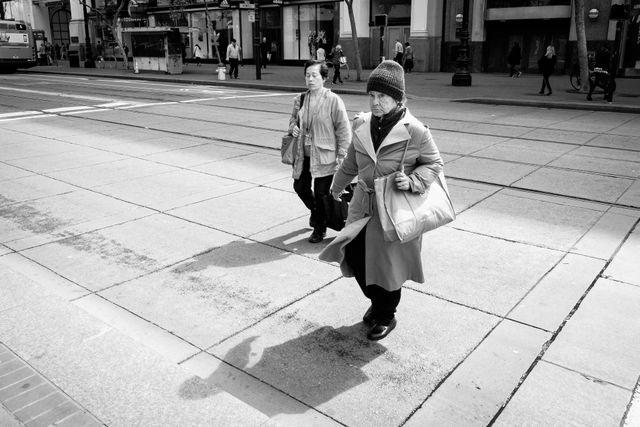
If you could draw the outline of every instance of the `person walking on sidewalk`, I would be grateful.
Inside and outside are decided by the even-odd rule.
[[[371,113],[359,113],[353,123],[353,140],[346,157],[334,177],[330,190],[333,197],[338,200],[344,190],[355,177],[359,179],[349,206],[347,224],[338,236],[320,254],[320,260],[339,262],[344,277],[354,277],[366,297],[372,302],[362,321],[370,327],[367,336],[370,340],[378,340],[387,336],[396,326],[395,312],[400,301],[402,284],[406,281],[424,282],[421,253],[422,235],[411,241],[386,241],[376,208],[374,179],[396,172],[395,181],[397,190],[423,194],[443,169],[443,162],[429,130],[406,107],[404,71],[399,64],[391,60],[382,61],[371,73],[367,83]],[[405,145],[407,149],[403,173],[398,171]]]
[[[238,46],[235,38],[233,38],[227,48],[226,55],[226,59],[230,64],[229,77],[237,79],[238,77],[238,66],[240,61],[242,60],[241,55],[241,48]]]
[[[520,46],[518,42],[514,42],[513,46],[508,55],[508,63],[510,68],[510,72],[509,77],[516,78],[520,77],[522,73],[519,69],[522,57],[521,50]]]
[[[412,70],[414,66],[414,59],[413,48],[408,41],[405,44],[405,52],[403,60],[403,67],[405,71],[405,72],[410,73]]]
[[[343,83],[340,73],[341,59],[344,55],[340,44],[337,44],[332,50],[331,54],[333,58],[331,58],[334,71],[333,79],[332,81],[334,85],[338,80],[340,84],[344,84]]]
[[[556,61],[556,57],[554,45],[550,44],[546,49],[545,55],[538,61],[539,68],[543,75],[542,87],[539,92],[540,95],[544,95],[545,89],[549,89],[547,95],[551,95],[552,91],[549,80],[550,75],[553,73],[555,67]]]
[[[394,48],[394,59],[398,64],[402,64],[403,60],[404,52],[403,46],[400,40],[398,39],[397,38]]]
[[[305,78],[308,91],[295,97],[293,111],[289,121],[289,133],[297,138],[293,168],[294,190],[310,212],[309,225],[314,229],[308,240],[312,243],[319,243],[324,239],[326,232],[326,217],[323,204],[323,197],[329,196],[329,190],[335,171],[344,158],[351,140],[350,122],[344,103],[340,97],[324,86],[328,73],[328,67],[324,61],[310,60],[305,63]]]
[[[200,66],[201,64],[202,52],[201,48],[197,43],[194,47],[194,51],[193,54],[196,61],[196,66]]]
[[[262,68],[266,69],[267,67],[269,52],[269,45],[266,37],[263,37],[261,42],[260,45],[261,64]]]

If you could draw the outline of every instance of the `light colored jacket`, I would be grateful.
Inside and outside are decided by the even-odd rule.
[[[358,180],[349,208],[347,224],[337,237],[320,254],[320,260],[339,262],[344,277],[353,277],[353,270],[344,260],[344,247],[366,227],[365,242],[366,247],[365,254],[366,281],[367,285],[375,284],[391,291],[400,289],[405,281],[410,280],[420,283],[424,282],[421,254],[422,236],[404,243],[398,241],[390,242],[385,241],[377,210],[374,188],[375,179],[398,171],[405,144],[409,142],[405,162],[405,172],[411,180],[410,191],[423,194],[443,168],[443,163],[438,149],[429,130],[407,110],[405,116],[397,123],[375,152],[370,130],[371,113],[362,114],[354,121],[353,140],[346,157],[334,177],[330,192],[340,192],[357,176]]]
[[[322,88],[320,93],[319,102],[308,114],[309,98],[308,91],[301,109],[300,104],[301,93],[294,98],[294,107],[289,122],[289,134],[297,123],[301,131],[301,135],[298,139],[293,167],[293,178],[298,179],[302,172],[304,157],[304,137],[307,121],[311,121],[310,132],[311,139],[310,156],[310,170],[312,177],[322,177],[334,174],[345,157],[351,141],[351,127],[344,103],[340,97],[328,89]]]
[[[239,45],[234,46],[232,43],[228,45],[226,53],[226,58],[227,62],[230,58],[233,59],[237,59],[241,60],[241,49]]]

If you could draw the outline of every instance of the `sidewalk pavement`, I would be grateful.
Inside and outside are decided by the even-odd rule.
[[[587,101],[585,93],[580,93],[572,88],[567,75],[553,75],[550,80],[554,91],[552,96],[539,95],[538,91],[541,84],[541,76],[537,74],[524,74],[515,80],[502,73],[473,73],[471,87],[456,87],[451,85],[452,73],[428,72],[430,73],[414,72],[406,74],[406,90],[408,99],[441,99],[482,104],[508,105],[635,113],[640,113],[640,79],[620,78],[616,80],[617,88],[612,104],[603,101],[603,94],[597,91],[593,101]],[[218,80],[217,65],[213,64],[187,64],[182,74],[170,75],[162,72],[140,71],[137,75],[130,69],[125,69],[122,63],[106,62],[96,68],[70,68],[67,61],[59,61],[58,65],[33,67],[29,71],[118,78],[151,80],[209,85],[217,85],[296,91],[304,90],[303,68],[299,66],[270,66],[260,71],[261,79],[257,80],[257,71],[254,64],[247,64],[239,68],[239,79],[229,79],[227,73],[225,80]],[[355,70],[351,69],[348,74],[342,70],[343,84],[332,84],[333,70],[330,68],[326,86],[341,94],[366,94],[366,79],[372,70],[364,70],[359,81]]]

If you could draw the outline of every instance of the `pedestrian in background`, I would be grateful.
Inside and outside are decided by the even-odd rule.
[[[229,77],[237,79],[238,77],[238,66],[240,61],[242,60],[241,55],[241,48],[238,46],[235,38],[233,38],[227,48],[226,55],[226,59],[230,64]]]
[[[193,55],[195,59],[196,63],[196,66],[200,66],[201,64],[202,52],[201,48],[197,43],[194,47],[194,50]]]
[[[542,87],[539,92],[539,94],[543,95],[546,87],[548,90],[547,96],[552,94],[552,89],[550,85],[549,78],[553,72],[555,67],[556,61],[556,57],[554,45],[550,44],[546,49],[544,56],[538,61],[539,68],[543,75]]]
[[[413,48],[408,41],[405,44],[405,49],[403,63],[403,67],[405,72],[410,73],[412,70],[414,66],[414,59]]]
[[[334,70],[333,80],[332,81],[335,85],[338,80],[340,84],[344,84],[343,83],[340,72],[341,60],[342,56],[344,55],[340,44],[337,44],[332,50],[331,54],[332,56],[332,62]]]
[[[402,64],[403,60],[403,54],[404,54],[403,50],[403,46],[399,39],[397,39],[394,48],[394,59],[398,64]]]
[[[321,44],[316,51],[316,59],[319,61],[325,61],[326,59],[326,52],[324,48],[323,48]]]
[[[359,179],[349,206],[347,224],[335,240],[320,253],[320,260],[339,262],[344,277],[354,277],[364,294],[372,303],[363,316],[363,322],[370,327],[367,336],[370,340],[378,340],[387,336],[396,326],[395,312],[401,297],[401,289],[404,282],[410,280],[420,283],[424,282],[421,251],[422,245],[422,235],[410,241],[386,242],[376,207],[374,184],[376,178],[395,173],[396,190],[424,194],[443,168],[443,162],[429,130],[406,107],[404,72],[401,66],[394,61],[388,60],[382,62],[371,72],[367,84],[371,112],[358,114],[353,125],[353,140],[346,157],[335,175],[330,191],[337,201],[344,190],[355,177]],[[399,172],[405,145],[407,149],[403,172]]]
[[[310,212],[309,225],[314,229],[308,240],[312,243],[320,243],[326,235],[326,217],[323,204],[323,196],[329,196],[329,189],[335,172],[345,156],[351,140],[350,122],[344,103],[340,97],[323,86],[329,74],[326,62],[310,60],[305,63],[305,79],[308,90],[305,94],[302,102],[302,94],[295,97],[293,112],[289,122],[289,133],[297,138],[298,143],[295,149],[295,158],[293,166],[294,190]]]
[[[521,50],[520,46],[518,42],[514,42],[514,43],[508,55],[508,63],[510,68],[510,72],[509,77],[517,78],[523,73],[519,70],[522,57]]]
[[[262,64],[262,68],[266,69],[267,67],[269,51],[269,45],[267,42],[267,38],[263,37],[261,42],[260,45],[260,52]]]

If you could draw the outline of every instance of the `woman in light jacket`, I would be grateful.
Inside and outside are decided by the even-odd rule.
[[[308,90],[301,105],[301,95],[296,96],[292,115],[289,122],[289,131],[298,141],[295,150],[293,169],[294,189],[311,214],[309,224],[314,229],[308,240],[312,243],[320,243],[326,235],[326,217],[322,201],[323,196],[328,196],[333,176],[345,156],[351,140],[350,122],[342,98],[323,86],[328,76],[328,66],[322,61],[309,60],[305,65],[305,79]]]
[[[405,94],[404,73],[402,65],[390,60],[385,60],[371,73],[367,83],[371,112],[359,115],[353,123],[353,139],[346,158],[335,175],[330,191],[336,200],[356,175],[358,182],[351,201],[346,226],[339,235],[320,255],[321,260],[339,262],[344,276],[355,278],[365,296],[372,301],[362,320],[370,327],[367,337],[372,340],[379,340],[388,335],[396,326],[395,312],[400,300],[402,284],[407,280],[423,283],[424,279],[421,256],[422,236],[407,242],[388,242],[384,240],[382,228],[377,212],[374,189],[374,179],[396,172],[395,182],[398,190],[423,194],[443,169],[443,162],[429,130],[404,107]],[[404,173],[398,172],[403,152],[408,142],[408,146],[404,166]]]

